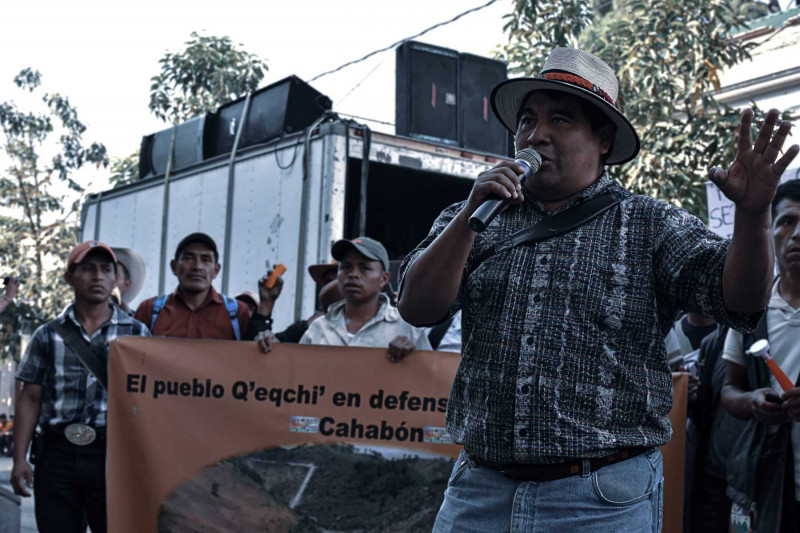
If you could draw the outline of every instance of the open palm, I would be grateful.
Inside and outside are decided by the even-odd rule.
[[[773,132],[780,113],[775,109],[771,109],[768,114],[754,145],[752,141],[751,128],[753,112],[750,108],[742,112],[738,138],[736,159],[729,169],[712,168],[709,173],[709,179],[717,185],[726,197],[733,201],[737,208],[754,213],[768,210],[782,174],[800,150],[796,144],[791,147],[778,159],[783,145],[792,125],[788,122],[782,122],[773,136]]]

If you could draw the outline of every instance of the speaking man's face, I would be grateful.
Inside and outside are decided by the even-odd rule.
[[[521,111],[516,136],[516,149],[533,148],[543,157],[540,170],[526,181],[526,188],[543,202],[554,202],[564,200],[583,190],[598,178],[602,170],[601,156],[609,150],[611,145],[610,126],[593,132],[590,122],[583,113],[580,99],[571,95],[549,91],[534,91],[528,95]]]

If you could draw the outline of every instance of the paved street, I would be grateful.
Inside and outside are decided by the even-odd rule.
[[[29,498],[22,498],[21,515],[21,533],[36,533],[37,529],[35,523],[33,496]],[[10,479],[10,475],[13,463],[12,459],[8,457],[0,457],[0,486],[11,491]]]

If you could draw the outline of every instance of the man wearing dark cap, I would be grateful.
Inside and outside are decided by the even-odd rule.
[[[431,350],[425,331],[412,326],[403,320],[395,307],[391,305],[387,296],[381,292],[389,279],[389,261],[387,252],[381,243],[368,237],[358,237],[351,240],[338,240],[332,247],[332,257],[338,261],[338,287],[345,300],[330,306],[324,316],[312,322],[300,341],[301,344],[311,344],[341,346],[387,347],[387,358],[396,362],[415,349]]]
[[[618,81],[612,69],[599,58],[579,50],[558,47],[551,52],[539,77],[507,80],[496,87],[491,96],[494,113],[515,136],[517,150],[531,149],[541,154],[541,167],[522,184],[523,166],[505,161],[478,176],[468,199],[444,209],[427,237],[406,259],[401,269],[400,310],[406,320],[419,326],[438,323],[462,308],[462,355],[447,407],[447,428],[454,441],[464,446],[447,488],[434,531],[661,531],[663,464],[658,448],[669,440],[672,390],[663,339],[681,310],[694,311],[741,330],[753,329],[768,300],[773,260],[769,231],[770,203],[782,173],[799,150],[795,145],[778,157],[791,124],[782,123],[773,136],[779,112],[771,110],[754,145],[751,136],[752,109],[743,111],[736,160],[728,170],[712,169],[708,175],[737,206],[732,242],[718,237],[686,211],[646,196],[631,194],[605,172],[604,166],[629,162],[639,152],[639,136],[617,106]],[[505,209],[481,234],[473,231],[467,221],[486,199],[505,199]]]
[[[235,299],[218,293],[211,284],[221,270],[216,242],[205,233],[194,233],[185,237],[177,246],[174,259],[169,263],[172,271],[178,279],[178,287],[172,294],[154,297],[140,303],[135,315],[136,319],[148,324],[154,336],[207,339],[223,339],[232,340],[253,339],[257,333],[259,324],[250,324],[251,313],[246,304]],[[257,312],[267,304],[262,296]],[[262,316],[271,315],[271,309],[263,311]]]
[[[116,284],[116,258],[110,247],[98,241],[87,241],[76,246],[69,255],[65,280],[74,290],[74,300],[58,318],[40,327],[32,337],[16,376],[23,385],[16,404],[15,449],[11,481],[15,492],[22,496],[30,496],[28,489],[33,485],[37,526],[40,532],[84,532],[86,518],[93,533],[106,532],[105,478],[108,344],[117,337],[150,335],[145,325],[135,320],[110,301],[111,292]],[[38,421],[43,426],[43,437],[35,468],[35,480],[26,454]]]

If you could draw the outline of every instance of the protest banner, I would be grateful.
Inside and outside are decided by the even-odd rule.
[[[419,531],[430,530],[459,447],[452,444],[444,426],[447,398],[459,359],[458,354],[416,351],[399,363],[390,363],[381,349],[287,345],[279,345],[268,355],[260,353],[255,343],[185,339],[123,338],[112,343],[109,374],[108,479],[109,530],[114,532],[197,531]],[[682,420],[673,422],[675,437],[663,450],[665,458],[665,530],[673,513],[678,528],[682,495],[683,427],[685,416],[685,378],[679,376],[675,407]]]

